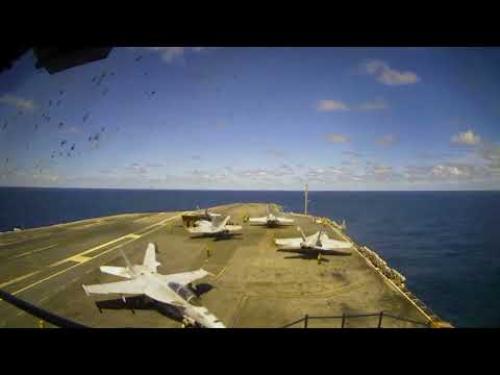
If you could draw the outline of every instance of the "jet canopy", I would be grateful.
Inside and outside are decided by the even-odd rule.
[[[188,287],[175,282],[169,282],[167,286],[171,289],[178,295],[186,301],[191,304],[198,306],[199,302],[198,298],[194,292]]]

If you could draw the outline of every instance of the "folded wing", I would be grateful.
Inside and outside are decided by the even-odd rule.
[[[101,272],[108,274],[109,274],[120,277],[129,279],[133,277],[133,276],[129,269],[125,267],[105,266],[101,266],[100,268]]]
[[[165,283],[172,282],[178,283],[182,285],[186,285],[194,281],[202,278],[210,274],[209,273],[203,269],[199,269],[199,270],[188,272],[178,273],[169,275],[165,275],[161,277],[167,282]]]
[[[85,290],[86,294],[130,294],[135,295],[140,294],[144,294],[145,289],[145,285],[142,279],[138,278],[136,279],[109,283],[90,285],[82,285],[83,289]]]
[[[288,249],[297,249],[301,248],[301,245],[303,241],[302,238],[286,238],[282,239],[275,239],[275,243],[279,248]]]
[[[267,222],[267,217],[257,217],[255,218],[250,218],[249,221],[250,224],[266,224]]]
[[[330,239],[323,239],[322,242],[323,247],[333,249],[347,249],[352,248],[353,244],[349,242]]]

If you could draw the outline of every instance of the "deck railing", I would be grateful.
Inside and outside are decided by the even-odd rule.
[[[360,314],[345,314],[334,316],[312,316],[307,314],[303,317],[293,322],[281,327],[282,328],[287,328],[295,326],[302,322],[304,328],[311,328],[310,324],[312,321],[325,320],[335,320],[340,321],[340,328],[345,328],[348,320],[362,318],[377,318],[377,328],[383,328],[384,319],[393,319],[399,321],[413,324],[419,326],[423,327],[430,328],[432,322],[429,321],[427,322],[418,321],[411,319],[395,315],[382,311],[378,313]]]

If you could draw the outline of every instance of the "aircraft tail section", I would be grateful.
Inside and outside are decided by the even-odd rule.
[[[120,249],[120,252],[126,263],[128,269],[131,270],[132,270],[132,265],[129,260],[126,256],[122,249]]]
[[[230,218],[229,214],[228,216],[224,218],[220,224],[218,225],[216,229],[218,230],[222,230],[226,225]]]
[[[297,229],[301,235],[302,238],[305,243],[307,241],[307,239],[301,227],[298,226]]]
[[[156,261],[156,245],[153,243],[149,243],[147,247],[143,263],[143,265],[147,268],[152,272],[156,273],[157,272],[157,268],[160,264],[160,263]]]

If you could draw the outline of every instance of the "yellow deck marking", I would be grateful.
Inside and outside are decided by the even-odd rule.
[[[135,239],[131,239],[125,243],[118,245],[115,246],[98,254],[91,258],[87,256],[87,260],[79,263],[77,263],[69,267],[55,273],[43,279],[41,279],[23,288],[12,293],[14,295],[16,295],[41,283],[45,281],[49,280],[74,268],[89,261],[107,253],[131,242],[135,241]]]
[[[11,259],[15,258],[19,258],[33,253],[36,253],[41,251],[50,249],[58,245],[56,244],[54,244],[52,245],[37,249],[22,253],[23,254],[14,255],[16,256],[11,257]]]
[[[91,259],[91,257],[84,256],[80,255],[77,255],[70,258],[71,260],[76,262],[81,263],[85,262]]]
[[[215,276],[214,277],[215,281],[216,280],[225,272],[229,265],[230,264],[226,264],[219,273]]]
[[[117,242],[127,239],[131,238],[135,239],[135,237],[131,237],[131,233],[123,236],[107,242],[103,244],[99,245],[75,255],[66,258],[56,262],[49,265],[49,267],[56,267],[68,261],[72,261],[74,257],[83,256],[94,251],[98,250],[103,248],[114,244]]]
[[[90,227],[92,227],[104,224],[103,222],[94,222],[87,224],[83,224],[75,227],[71,229],[84,229]]]
[[[33,287],[75,268],[87,262],[112,251],[130,243],[142,237],[144,235],[138,235],[134,233],[131,233],[90,249],[89,249],[58,262],[57,264],[61,264],[75,258],[79,260],[73,265],[37,281],[25,287],[11,293],[11,294],[16,295]],[[94,251],[113,244],[126,238],[127,241],[112,247],[99,253],[92,257],[85,257],[84,255]],[[161,220],[162,225],[163,223],[180,218],[183,213]],[[40,272],[39,270],[35,272],[21,277],[8,282],[9,284],[23,279]],[[156,223],[146,228],[149,229],[160,223]],[[56,263],[55,263],[48,267],[54,266]],[[161,228],[159,227],[154,229],[157,230]],[[152,232],[151,230],[148,234]]]
[[[31,273],[30,273],[14,279],[8,281],[1,284],[0,283],[0,288],[2,288],[14,283],[18,282],[23,280],[40,272],[41,271],[36,271]]]

